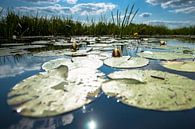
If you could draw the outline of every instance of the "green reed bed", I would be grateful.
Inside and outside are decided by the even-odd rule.
[[[0,11],[0,38],[12,39],[14,34],[18,37],[29,36],[47,36],[51,35],[55,36],[60,35],[64,36],[77,35],[94,35],[98,36],[105,35],[117,35],[121,37],[129,35],[133,35],[136,32],[141,35],[195,35],[195,26],[187,27],[176,29],[170,29],[164,26],[152,26],[144,24],[136,24],[132,23],[135,17],[139,10],[134,8],[136,7],[133,5],[132,6],[128,5],[124,13],[117,9],[116,16],[114,12],[111,12],[111,20],[106,20],[108,19],[105,15],[101,15],[99,21],[95,21],[95,19],[90,19],[88,16],[88,23],[84,23],[79,21],[75,21],[72,17],[67,17],[65,18],[53,16],[54,17],[47,17],[39,16],[39,13],[35,16],[27,16],[21,15],[10,10],[9,9],[7,15],[3,15],[3,10]]]

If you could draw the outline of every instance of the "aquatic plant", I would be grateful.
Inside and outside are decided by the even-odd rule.
[[[12,37],[20,38],[24,36],[46,36],[50,35],[57,36],[61,35],[65,36],[76,35],[117,35],[121,37],[129,35],[133,35],[136,32],[142,35],[195,35],[195,26],[188,27],[176,29],[169,29],[164,26],[152,26],[144,24],[136,24],[132,23],[133,20],[138,12],[139,9],[135,10],[134,3],[132,6],[128,5],[123,15],[118,9],[115,17],[113,12],[111,12],[111,21],[106,20],[106,16],[101,16],[100,20],[96,21],[92,18],[91,20],[88,18],[89,23],[81,23],[83,22],[73,20],[72,17],[56,17],[58,16],[46,17],[40,16],[37,12],[37,16],[29,16],[21,15],[20,13],[16,13],[12,10],[8,9],[6,16],[1,16],[0,21],[0,36],[7,39],[7,38],[12,39]]]
[[[102,89],[108,96],[115,97],[121,102],[130,106],[134,106],[140,108],[155,110],[166,111],[174,111],[191,109],[195,107],[195,81],[190,79],[189,78],[178,75],[160,71],[150,70],[127,70],[125,71],[120,71],[109,74],[108,77],[112,79],[103,83],[102,88]]]
[[[89,67],[91,69],[96,69],[102,66],[103,64],[104,63],[100,60],[93,57],[75,57],[70,59],[64,58],[60,58],[53,60],[48,61],[50,62],[46,62],[42,65],[42,69],[46,71],[48,71],[56,68],[60,66],[61,65],[65,65],[69,67],[69,69],[77,68],[82,67],[86,68]]]
[[[138,8],[134,13],[134,9],[135,5],[133,4],[130,9],[129,11],[129,6],[131,5],[127,5],[126,9],[125,10],[124,14],[123,16],[119,10],[117,10],[116,16],[116,20],[113,20],[115,19],[114,16],[113,12],[111,12],[112,20],[113,24],[116,25],[118,26],[116,27],[118,27],[120,31],[119,30],[120,34],[121,39],[122,38],[124,31],[125,28],[130,25],[135,17],[139,10]],[[115,22],[116,21],[116,24]]]
[[[110,66],[110,67],[121,68],[135,68],[142,67],[148,64],[149,64],[149,60],[144,58],[136,57],[122,56],[124,57],[115,57],[109,58],[105,60],[104,59],[104,64]]]
[[[15,85],[9,93],[8,96],[8,104],[14,107],[15,110],[20,114],[25,116],[36,117],[42,117],[58,115],[67,112],[77,109],[93,101],[98,95],[100,91],[101,82],[98,78],[100,72],[95,69],[85,68],[81,68],[69,69],[67,66],[61,65],[60,66],[47,72],[42,72],[37,75],[30,77]]]
[[[168,60],[183,59],[188,59],[193,58],[193,55],[191,54],[187,54],[172,52],[162,52],[144,51],[145,52],[141,52],[137,53],[138,56],[150,59],[155,59],[164,60]]]
[[[165,61],[161,63],[162,66],[166,68],[179,71],[190,72],[195,72],[195,61],[166,61],[165,63]]]

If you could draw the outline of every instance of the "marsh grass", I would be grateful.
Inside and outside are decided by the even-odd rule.
[[[116,13],[116,17],[114,12],[111,12],[111,21],[106,15],[101,15],[98,22],[92,18],[87,18],[88,23],[84,23],[77,20],[77,21],[73,20],[73,17],[59,17],[55,16],[51,17],[47,17],[39,16],[39,13],[35,16],[25,16],[15,12],[11,10],[7,10],[7,14],[5,16],[3,13],[3,8],[0,12],[0,38],[8,39],[12,39],[14,34],[19,38],[25,36],[63,36],[78,35],[76,36],[85,35],[101,36],[104,35],[115,35],[121,37],[121,38],[127,36],[132,35],[136,32],[141,35],[195,35],[195,26],[176,29],[169,29],[164,26],[151,26],[144,24],[136,24],[132,23],[135,17],[139,10],[140,9],[135,9],[134,3],[132,6],[128,5],[124,12],[117,10]]]

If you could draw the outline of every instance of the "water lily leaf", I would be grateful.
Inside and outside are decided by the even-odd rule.
[[[64,53],[68,51],[69,50],[63,49],[61,50],[54,50],[46,51],[35,53],[33,53],[33,56],[39,56],[43,57],[52,56],[64,56]]]
[[[64,55],[69,56],[75,57],[80,56],[86,56],[90,53],[87,52],[89,52],[94,48],[91,47],[89,48],[88,48],[85,50],[78,50],[74,52],[70,51],[65,52]]]
[[[161,66],[162,64],[163,67],[167,67],[166,68],[175,70],[179,71],[190,72],[195,72],[195,62],[193,61],[165,61],[167,62],[162,62]]]
[[[100,43],[102,44],[98,43],[95,43],[97,44],[88,45],[88,47],[112,47],[112,44],[106,44]]]
[[[25,116],[37,117],[41,117],[52,116],[60,114],[74,110],[79,108],[86,104],[87,104],[93,101],[95,97],[99,94],[102,80],[101,82],[98,77],[100,75],[98,71],[94,69],[94,70],[86,68],[79,68],[68,70],[68,67],[62,65],[54,69],[47,72],[43,72],[37,75],[35,75],[24,80],[12,88],[8,95],[8,99],[7,101],[9,105],[13,106],[18,113]]]
[[[50,61],[45,63],[42,65],[42,69],[46,70],[46,71],[59,67],[60,65],[64,65],[68,66],[69,69],[78,68],[83,67],[92,69],[96,69],[102,66],[103,64],[104,63],[100,60],[96,58],[92,57],[75,57],[71,59],[63,58],[61,58],[53,60]]]
[[[168,60],[183,59],[193,58],[193,55],[191,54],[176,53],[174,52],[157,52],[147,51],[143,51],[145,52],[137,53],[138,56],[147,58],[152,59]]]
[[[191,109],[195,107],[195,80],[192,80],[188,78],[178,75],[160,71],[150,70],[127,70],[125,71],[120,71],[112,73],[108,76],[113,79],[112,80],[104,82],[102,86],[102,89],[107,95],[116,97],[118,99],[123,103],[128,105],[146,109],[165,111],[173,111]],[[137,81],[134,80],[139,80]]]
[[[124,57],[112,57],[105,60],[104,59],[104,64],[112,67],[119,68],[133,68],[142,67],[148,64],[149,62],[149,60],[144,58],[136,57],[122,56]]]
[[[97,59],[104,60],[108,58],[112,57],[112,53],[108,52],[107,52],[93,51],[91,52],[89,52],[91,53],[87,56],[90,57]]]
[[[30,53],[29,52],[25,50],[16,49],[10,48],[0,48],[0,56],[4,56],[17,55],[22,55]]]

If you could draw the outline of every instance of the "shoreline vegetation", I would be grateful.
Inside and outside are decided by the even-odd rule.
[[[37,16],[39,15],[33,16],[26,16],[18,14],[12,11],[8,11],[7,15],[5,16],[2,15],[3,9],[0,13],[0,42],[7,41],[17,41],[16,38],[20,40],[32,39],[51,39],[55,37],[83,36],[109,36],[121,38],[129,37],[132,38],[135,33],[139,34],[139,38],[147,38],[151,37],[156,38],[178,38],[195,39],[195,26],[179,28],[175,29],[170,29],[164,26],[154,26],[143,24],[136,24],[132,23],[133,20],[139,9],[134,11],[134,4],[130,9],[127,5],[123,18],[121,12],[117,10],[116,15],[116,19],[113,12],[111,12],[112,20],[107,22],[106,17],[102,16],[97,23],[93,18],[90,23],[83,23],[79,21],[75,21],[70,17],[63,18],[59,17],[52,17],[50,18]]]

